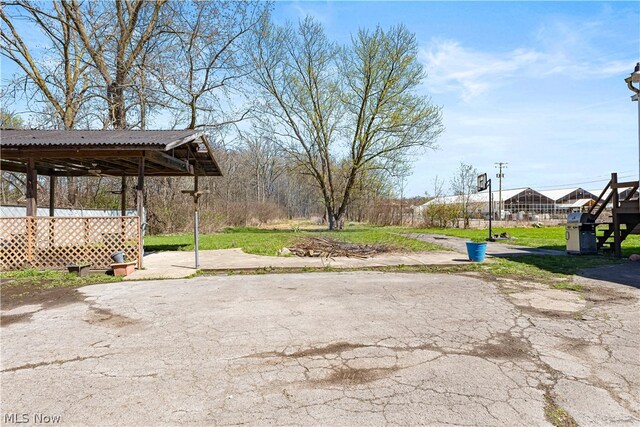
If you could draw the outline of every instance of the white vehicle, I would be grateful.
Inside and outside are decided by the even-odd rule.
[[[510,220],[512,215],[511,211],[505,210],[501,210],[503,211],[500,211],[499,219],[502,220]]]

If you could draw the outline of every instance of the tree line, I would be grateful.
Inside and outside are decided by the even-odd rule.
[[[345,45],[330,40],[321,24],[310,18],[278,27],[271,20],[272,4],[259,1],[236,1],[120,0],[100,1],[56,0],[49,3],[21,0],[4,2],[1,11],[0,54],[18,70],[1,83],[4,114],[19,105],[29,122],[16,124],[44,129],[205,129],[225,177],[200,180],[209,195],[203,198],[202,222],[212,227],[247,224],[285,217],[322,217],[331,229],[342,228],[346,218],[375,221],[377,207],[400,191],[398,176],[403,176],[414,156],[434,147],[442,130],[441,112],[420,89],[426,75],[417,57],[418,47],[414,34],[403,26],[358,30]],[[188,226],[188,205],[180,191],[190,185],[182,178],[151,178],[146,190],[150,226],[156,232],[178,231]],[[112,193],[120,183],[106,177],[59,179],[60,206],[109,207],[119,199]],[[3,174],[3,203],[20,198],[20,174]]]

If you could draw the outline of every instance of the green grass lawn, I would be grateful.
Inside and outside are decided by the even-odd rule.
[[[200,236],[201,249],[217,249],[240,248],[246,253],[275,256],[279,249],[295,244],[297,240],[313,236],[326,237],[346,242],[364,244],[384,244],[406,252],[441,250],[438,246],[401,236],[399,233],[427,233],[479,239],[487,235],[487,230],[439,229],[420,229],[356,225],[348,225],[343,231],[285,229],[227,228],[224,232]],[[375,270],[390,271],[455,273],[473,271],[499,277],[508,277],[526,280],[539,280],[553,284],[559,279],[568,280],[581,269],[625,261],[609,256],[573,256],[526,255],[511,257],[507,259],[495,259],[489,263],[462,264],[457,266],[396,266]],[[61,297],[52,291],[68,289],[72,293],[74,288],[92,284],[119,281],[123,278],[94,274],[84,278],[59,271],[25,271],[0,273],[2,284],[0,299],[3,306],[32,300],[36,303],[56,301]],[[565,250],[564,227],[545,227],[541,228],[495,228],[496,233],[507,232],[518,240],[507,241],[525,246]],[[150,236],[145,237],[145,249],[158,251],[177,250],[193,250],[193,236],[189,234]],[[624,254],[640,253],[640,236],[632,235],[623,244]],[[562,282],[559,286],[567,288],[573,286],[570,282]],[[306,269],[313,272],[318,269]]]
[[[12,279],[7,282],[7,286],[13,286],[25,283],[31,283],[36,282],[41,284],[43,289],[59,287],[77,287],[101,283],[117,282],[123,279],[119,276],[111,276],[101,273],[93,273],[83,277],[65,271],[49,270],[37,270],[29,269],[27,270],[0,272],[0,279]]]
[[[508,240],[502,242],[525,246],[565,251],[566,247],[565,232],[565,227],[559,226],[552,227],[532,228],[493,228],[493,233],[496,234],[506,232],[517,240]],[[411,229],[411,233],[422,233],[437,234],[468,238],[484,238],[488,237],[488,230],[482,230],[448,229],[428,228],[426,229]],[[633,253],[640,253],[640,235],[629,235],[622,244],[623,254],[627,256]]]
[[[240,248],[247,253],[262,255],[275,255],[279,249],[292,245],[299,239],[311,236],[323,236],[347,242],[365,244],[385,244],[403,251],[427,251],[440,249],[434,245],[400,236],[396,233],[422,233],[437,234],[474,239],[484,239],[489,234],[487,230],[425,228],[421,229],[390,227],[380,227],[357,225],[350,225],[343,231],[313,230],[298,230],[288,229],[278,230],[243,227],[226,228],[222,233],[200,235],[200,250],[217,249]],[[508,232],[516,240],[507,240],[502,242],[546,249],[565,250],[566,246],[565,235],[565,228],[560,226],[538,228],[493,228],[494,233]],[[145,236],[145,249],[152,251],[183,250],[193,250],[193,234],[188,234]],[[631,235],[623,243],[623,254],[627,256],[633,253],[640,253],[640,235]]]
[[[426,251],[442,249],[437,246],[401,236],[397,233],[427,233],[479,239],[487,236],[487,230],[442,229],[419,229],[392,227],[381,227],[358,225],[351,225],[341,231],[305,230],[275,230],[252,228],[227,228],[221,233],[200,236],[200,249],[217,249],[240,248],[247,253],[262,255],[276,255],[279,249],[292,245],[299,239],[312,236],[328,237],[347,242],[365,244],[385,244],[396,248],[401,251]],[[567,278],[576,273],[581,269],[620,262],[622,261],[611,256],[577,256],[525,255],[511,257],[507,259],[495,259],[492,263],[472,264],[449,267],[434,268],[428,267],[394,267],[389,271],[437,271],[454,273],[458,271],[478,271],[501,277],[525,278],[551,281],[561,278]],[[525,246],[561,250],[565,249],[564,227],[545,227],[541,228],[495,228],[494,233],[507,232],[517,240],[504,241]],[[193,250],[193,236],[189,234],[150,236],[145,238],[145,249],[158,251],[167,250]],[[640,252],[640,236],[630,236],[623,244],[624,254]]]
[[[441,248],[435,245],[407,238],[396,234],[397,229],[381,227],[365,227],[356,225],[347,227],[343,231],[302,230],[298,231],[290,230],[273,230],[243,227],[227,228],[221,233],[204,235],[200,235],[200,250],[240,248],[247,253],[261,255],[276,255],[279,249],[293,245],[296,241],[305,237],[315,236],[326,237],[350,243],[369,244],[384,244],[396,248],[400,251],[425,251],[440,250]],[[181,250],[193,250],[193,234],[177,234],[173,235],[145,236],[145,250],[154,251]]]

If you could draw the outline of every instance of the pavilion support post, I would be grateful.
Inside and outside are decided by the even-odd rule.
[[[35,227],[35,218],[37,215],[37,172],[34,158],[30,156],[27,163],[26,180],[26,212],[27,216],[26,221],[27,258],[30,265],[34,261],[35,237],[36,232]]]
[[[37,216],[37,172],[34,158],[30,157],[27,162],[26,185],[26,212],[28,217]]]
[[[51,174],[49,182],[49,218],[50,216],[49,225],[49,238],[50,246],[53,246],[55,242],[55,227],[54,223],[55,219],[54,220],[55,212],[55,194],[56,180],[56,176],[52,175]]]
[[[121,209],[121,216],[126,216],[126,192],[127,188],[126,181],[126,176],[122,176],[121,181],[120,205]]]
[[[139,158],[138,171],[138,180],[136,190],[137,213],[140,219],[140,228],[139,233],[140,233],[139,256],[139,268],[143,268],[144,240],[144,233],[146,226],[146,222],[144,216],[144,199],[143,195],[144,185],[144,180],[145,158],[143,153],[143,156]]]
[[[126,192],[127,188],[126,181],[126,177],[124,174],[121,178],[120,204],[121,212],[121,225],[120,242],[123,248],[126,240],[126,226],[127,222],[125,216],[126,218]]]
[[[194,237],[195,259],[195,267],[197,270],[200,266],[199,257],[199,222],[198,201],[199,197],[198,180],[198,176],[197,173],[194,177]]]
[[[55,194],[56,180],[56,176],[52,175],[50,176],[49,187],[49,216],[54,218],[55,214]]]

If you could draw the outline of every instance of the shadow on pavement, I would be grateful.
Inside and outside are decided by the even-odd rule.
[[[561,274],[574,274],[579,277],[604,281],[616,284],[635,287],[640,289],[640,262],[633,262],[602,256],[574,256],[570,255],[566,256],[546,255],[519,255],[515,256],[504,256],[503,258],[513,262],[527,264],[552,273]]]
[[[582,270],[577,273],[578,276],[593,279],[607,281],[613,283],[629,286],[640,289],[640,262],[634,262],[628,261],[622,264],[609,265],[588,269]]]
[[[489,251],[488,249],[488,254],[495,257],[502,257],[507,258],[519,256],[534,255],[567,256],[566,252],[557,250],[540,248],[517,246],[512,246],[504,244],[494,244]]]

